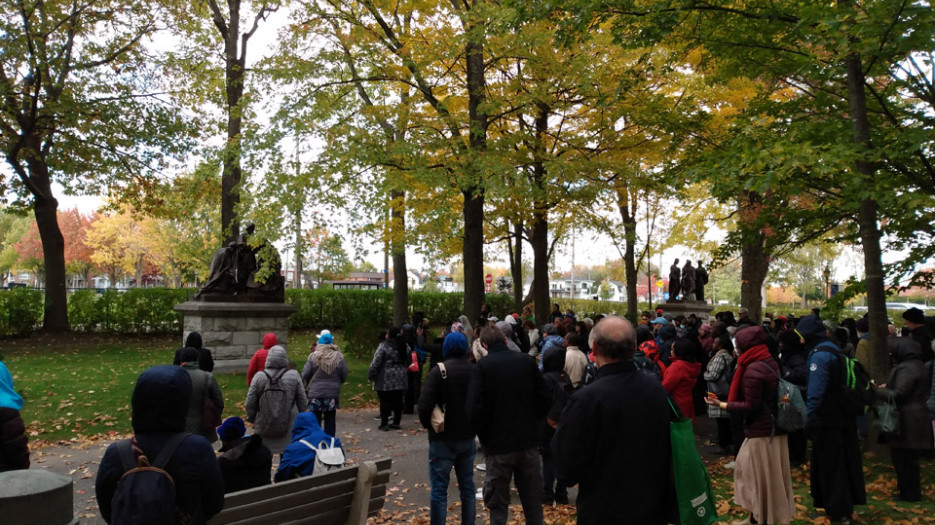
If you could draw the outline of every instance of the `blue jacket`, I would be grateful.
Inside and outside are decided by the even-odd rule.
[[[318,447],[323,440],[330,445],[332,437],[324,432],[319,425],[316,416],[310,412],[302,412],[296,418],[292,432],[292,443],[285,449],[278,469],[274,477],[275,482],[286,481],[290,479],[311,475],[314,470],[316,452],[304,444],[299,440],[304,440],[313,446]],[[334,438],[334,446],[343,449],[339,439]]]
[[[175,433],[184,432],[192,386],[188,372],[179,366],[159,365],[148,369],[139,376],[132,395],[132,426],[141,449],[150,460],[154,461],[162,447]],[[179,510],[190,516],[192,525],[203,524],[222,509],[224,500],[224,486],[218,462],[211,444],[203,436],[191,434],[182,441],[164,469],[172,476],[176,487],[176,503]],[[124,472],[115,442],[107,448],[101,461],[95,482],[95,489],[102,516],[109,524],[111,516],[111,503],[118,483]]]

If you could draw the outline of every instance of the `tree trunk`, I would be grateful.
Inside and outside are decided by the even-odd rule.
[[[390,230],[393,264],[393,276],[394,280],[393,299],[393,326],[400,326],[405,323],[409,316],[408,289],[408,273],[404,239],[405,225],[405,192],[397,190],[391,190],[390,195],[391,217]]]
[[[742,231],[741,262],[741,306],[747,308],[750,319],[759,322],[762,317],[762,290],[769,266],[769,254],[765,247],[765,236],[755,225],[751,228],[741,225]],[[762,200],[762,196],[755,192],[744,192],[744,202],[740,205],[754,207]]]
[[[238,42],[241,36],[239,31],[240,15],[240,0],[228,0],[230,16],[228,22],[228,30],[225,36],[225,78],[227,113],[227,142],[223,157],[221,211],[222,234],[227,242],[234,240],[239,236],[239,222],[236,209],[240,201],[240,186],[242,177],[241,162],[241,138],[243,109],[240,105],[244,91],[246,39],[238,57]]]
[[[523,302],[523,285],[522,250],[523,240],[522,236],[523,230],[523,223],[519,219],[513,226],[513,230],[512,235],[515,241],[514,248],[512,252],[511,265],[511,275],[513,283],[512,287],[514,302],[514,309],[517,313],[522,310]]]
[[[544,149],[543,138],[548,130],[548,119],[550,112],[550,107],[544,103],[538,102],[536,107],[533,178],[532,182],[533,190],[533,213],[534,217],[532,237],[531,241],[534,259],[534,264],[532,290],[534,301],[536,323],[540,326],[547,322],[551,309],[549,290],[549,281],[548,268],[549,264],[548,229],[548,194],[545,182],[547,173],[544,161]]]
[[[60,333],[69,331],[67,311],[66,276],[64,249],[64,239],[57,221],[57,201],[52,195],[50,180],[48,170],[42,160],[29,161],[31,176],[34,183],[40,186],[44,195],[35,195],[34,211],[44,255],[45,277],[45,299],[43,325],[44,332]]]
[[[486,99],[484,52],[484,32],[477,30],[476,24],[473,20],[465,26],[468,39],[466,46],[466,77],[468,93],[470,158],[465,175],[467,181],[462,182],[464,231],[463,245],[464,281],[464,304],[465,314],[473,321],[479,314],[480,308],[484,301],[483,258],[484,238],[483,234],[485,193],[483,178],[482,158],[486,149],[487,118],[483,105]],[[482,0],[477,0],[471,10],[477,9]]]
[[[886,341],[888,333],[884,276],[880,243],[881,234],[877,224],[878,204],[871,196],[861,201],[858,214],[858,226],[863,248],[866,279],[870,341],[872,349],[870,366],[875,381],[886,381],[889,374],[890,364],[886,347]],[[871,144],[861,57],[857,53],[849,55],[845,60],[847,75],[849,111],[854,143],[862,148],[869,148]],[[856,170],[867,187],[873,187],[875,176],[875,170],[869,162],[859,160],[856,164]]]
[[[616,190],[618,201],[618,207],[624,228],[625,238],[624,263],[625,269],[627,301],[627,318],[634,323],[638,322],[637,271],[635,257],[636,227],[635,211],[630,209],[629,194],[625,186],[618,186]]]

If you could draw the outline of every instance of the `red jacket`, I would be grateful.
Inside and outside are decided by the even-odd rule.
[[[667,367],[663,376],[662,385],[679,407],[683,415],[694,420],[695,414],[692,392],[698,379],[702,364],[680,359],[673,355],[671,365]]]

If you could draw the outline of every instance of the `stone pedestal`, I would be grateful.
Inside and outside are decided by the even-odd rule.
[[[705,322],[709,322],[710,313],[714,310],[714,306],[706,304],[705,302],[692,300],[678,300],[672,301],[670,300],[661,305],[666,313],[670,313],[674,316],[683,315],[687,317],[693,313],[695,316]]]
[[[204,347],[209,348],[215,361],[215,373],[233,373],[246,371],[251,357],[262,345],[262,337],[267,333],[274,333],[280,345],[286,348],[289,340],[288,318],[297,308],[293,305],[281,303],[249,303],[188,301],[175,306],[175,310],[181,312],[184,316],[182,343],[192,331],[201,333]]]
[[[73,495],[72,478],[40,469],[6,471],[0,474],[0,521],[6,525],[73,525],[78,523],[78,519],[73,516]]]

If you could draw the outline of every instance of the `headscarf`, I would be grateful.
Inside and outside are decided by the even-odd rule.
[[[467,350],[467,340],[464,334],[459,332],[451,332],[444,338],[442,353],[443,351],[443,358],[447,358],[450,356],[462,356],[466,354]]]
[[[741,382],[746,367],[753,363],[773,358],[766,344],[767,338],[765,330],[762,326],[752,326],[738,330],[736,339],[738,349],[742,352],[737,359],[737,367],[732,380],[728,397],[728,401],[741,401]]]
[[[0,361],[0,407],[18,410],[22,408],[24,403],[23,398],[13,389],[13,379],[7,367]]]

